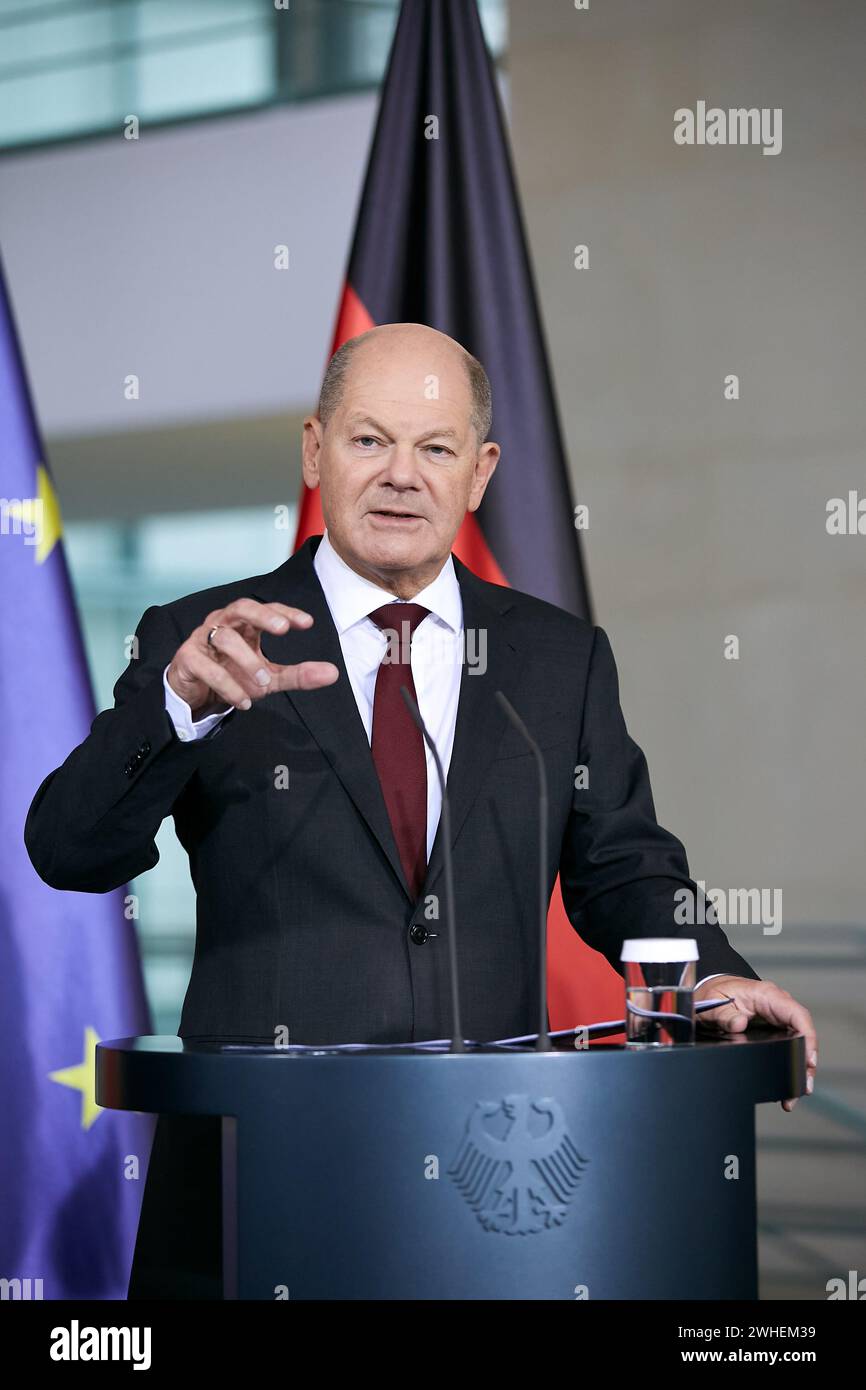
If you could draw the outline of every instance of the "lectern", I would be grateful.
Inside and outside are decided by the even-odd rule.
[[[699,1039],[694,1045],[643,1050],[605,1044],[540,1053],[487,1047],[458,1055],[411,1051],[299,1052],[253,1044],[150,1035],[105,1042],[97,1046],[97,1101],[101,1106],[142,1112],[222,1116],[224,1297],[244,1299],[704,1299],[756,1299],[757,1291],[754,1105],[804,1093],[806,1040],[800,1035],[760,1030],[732,1037]]]

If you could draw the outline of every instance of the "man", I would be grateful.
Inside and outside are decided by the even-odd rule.
[[[696,892],[681,843],[656,822],[645,759],[625,730],[611,648],[604,631],[542,601],[477,579],[450,552],[464,514],[477,509],[496,468],[500,447],[489,440],[491,393],[484,370],[458,343],[423,325],[392,323],[347,342],[329,363],[317,413],[304,421],[303,466],[306,484],[320,488],[326,530],[275,571],[147,609],[138,628],[138,652],[115,688],[115,708],[98,715],[89,736],[39,788],[28,817],[24,838],[37,872],[56,888],[100,892],[122,885],[158,862],[154,836],[168,814],[188,854],[197,894],[196,953],[179,1035],[312,1043],[420,1041],[450,1035],[447,941],[436,914],[442,869],[439,787],[429,754],[399,695],[402,684],[413,692],[447,770],[451,805],[464,1033],[481,1041],[533,1032],[538,985],[536,876],[526,847],[536,843],[535,765],[493,696],[500,689],[518,710],[545,753],[549,782],[548,886],[560,875],[565,906],[576,929],[617,968],[624,937],[688,935],[699,942],[699,995],[731,999],[711,1014],[717,1028],[738,1033],[756,1016],[806,1034],[810,1082],[817,1060],[812,1018],[784,989],[759,979],[716,925],[677,926],[675,893]],[[165,1293],[172,1268],[190,1265],[188,1246],[214,1233],[219,1196],[206,1124],[182,1134],[160,1120],[145,1198],[131,1294]],[[200,1293],[219,1249],[208,1248],[200,1274],[175,1289]],[[574,784],[577,765],[588,768],[588,786]]]

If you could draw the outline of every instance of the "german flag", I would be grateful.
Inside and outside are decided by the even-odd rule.
[[[403,0],[390,55],[331,350],[379,323],[422,322],[453,337],[482,362],[491,381],[494,413],[490,435],[503,449],[496,475],[477,512],[466,516],[452,549],[479,577],[536,595],[587,619],[592,616],[557,410],[495,74],[474,0]],[[557,882],[549,916],[550,1026],[558,1028],[622,1014],[622,981],[601,955],[583,944],[565,915]],[[324,530],[319,491],[303,488],[295,547]]]

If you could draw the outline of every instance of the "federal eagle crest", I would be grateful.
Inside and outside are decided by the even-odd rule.
[[[458,1152],[448,1172],[485,1229],[509,1235],[535,1233],[562,1224],[567,1214],[569,1202],[589,1161],[580,1155],[567,1132],[561,1106],[552,1098],[532,1100],[526,1095],[513,1094],[499,1101],[476,1101]]]

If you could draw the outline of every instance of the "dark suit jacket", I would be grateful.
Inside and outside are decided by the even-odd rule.
[[[98,715],[86,740],[39,786],[27,819],[24,840],[41,878],[58,889],[105,892],[152,868],[159,858],[153,837],[168,814],[187,853],[197,894],[196,952],[179,1035],[274,1040],[274,1029],[287,1027],[294,1042],[419,1040],[450,1036],[446,929],[424,914],[430,896],[442,893],[442,835],[437,834],[422,896],[415,902],[407,889],[368,743],[344,667],[338,637],[312,563],[317,537],[275,571],[147,609],[138,627],[138,653],[115,687],[115,708]],[[449,778],[464,1034],[478,1040],[525,1034],[535,1029],[538,991],[536,763],[493,697],[501,688],[543,748],[549,782],[548,885],[560,874],[565,907],[576,930],[617,968],[624,937],[684,934],[699,941],[699,976],[720,971],[756,977],[716,925],[679,926],[673,920],[675,890],[693,885],[682,843],[656,822],[645,759],[625,729],[611,647],[604,631],[534,597],[480,581],[455,558],[467,630],[486,634],[486,670],[475,673],[464,663]],[[205,741],[182,743],[165,711],[162,672],[180,644],[210,612],[241,596],[296,605],[314,615],[313,628],[263,638],[263,651],[276,663],[321,659],[337,664],[342,677],[328,689],[266,696],[246,712],[232,712]],[[219,1121],[162,1117],[157,1123],[129,1297],[219,1297]],[[589,768],[589,788],[575,789],[576,766]]]
[[[146,611],[138,627],[138,654],[115,686],[115,708],[98,715],[88,738],[40,785],[27,818],[24,840],[43,880],[58,889],[101,892],[120,886],[157,864],[155,833],[168,814],[187,853],[198,898],[195,957],[179,1034],[272,1039],[281,1025],[295,1042],[422,1040],[450,1035],[445,927],[425,916],[425,902],[442,891],[442,833],[437,834],[422,895],[416,903],[407,888],[368,743],[344,667],[339,640],[312,563],[317,537],[274,572],[204,591]],[[501,688],[543,748],[548,771],[550,807],[547,867],[551,891],[558,871],[567,912],[577,932],[617,968],[624,937],[683,934],[699,940],[699,976],[718,971],[756,976],[716,925],[675,925],[674,891],[692,884],[682,843],[656,822],[645,759],[625,729],[611,647],[604,631],[534,597],[480,581],[455,558],[467,629],[486,632],[487,666],[482,675],[464,664],[449,778],[464,1032],[477,1040],[532,1032],[537,994],[536,763],[493,697]],[[322,658],[338,665],[342,677],[328,689],[267,695],[246,712],[233,712],[201,743],[181,743],[165,710],[162,672],[179,645],[208,614],[240,595],[292,604],[313,614],[313,628],[263,640],[263,651],[276,663]],[[589,788],[575,790],[575,766],[589,768]],[[440,933],[417,945],[411,933],[415,925]]]

